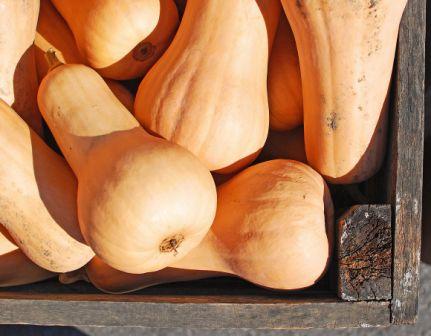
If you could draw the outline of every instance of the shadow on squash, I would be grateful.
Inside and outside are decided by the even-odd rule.
[[[11,106],[32,129],[41,136],[43,135],[43,120],[37,105],[37,96],[38,84],[35,57],[35,50],[33,46],[30,46],[22,56],[15,69],[13,78],[14,100]]]
[[[163,31],[166,25],[166,22],[160,21],[148,37],[142,41],[132,50],[120,60],[108,67],[95,69],[101,76],[113,79],[122,80],[127,80],[139,77],[143,77],[164,53],[172,41],[175,35],[179,25],[179,20],[174,30],[167,38],[163,39]],[[136,61],[140,61],[140,65],[144,65],[142,69],[138,75],[131,78],[129,74],[126,73],[128,68],[130,73],[134,73],[133,65]],[[161,1],[160,18],[166,18],[166,14],[169,10],[166,2]],[[122,79],[117,76],[118,73],[123,73]]]

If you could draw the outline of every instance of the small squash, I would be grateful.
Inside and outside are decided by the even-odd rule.
[[[210,170],[225,173],[233,172],[245,166],[254,160],[262,148],[268,132],[269,119],[267,91],[267,77],[268,55],[278,22],[281,8],[278,0],[245,0],[237,1],[215,0],[188,0],[185,12],[178,32],[171,45],[160,60],[145,77],[140,85],[135,101],[135,115],[144,127],[151,132],[185,147],[201,159]]]
[[[298,127],[290,131],[279,132],[270,130],[267,140],[260,156],[258,160],[264,161],[276,159],[288,159],[295,160],[300,162],[307,163],[305,148],[303,127]]]
[[[86,277],[101,290],[113,293],[124,293],[161,283],[181,281],[224,275],[234,275],[245,279],[255,284],[272,289],[289,290],[304,288],[312,285],[321,278],[329,263],[332,249],[333,229],[333,206],[327,186],[321,176],[305,164],[289,160],[274,160],[255,165],[245,170],[218,188],[218,206],[216,218],[210,231],[201,244],[182,259],[166,269],[151,274],[131,275],[116,271],[95,257],[85,268]],[[63,281],[71,281],[73,277],[69,276]]]
[[[331,183],[348,184],[361,182],[368,179],[378,171],[385,156],[387,133],[387,100],[400,21],[408,0],[365,0],[357,1],[297,0],[282,0],[283,6],[292,28],[298,48],[302,79],[304,102],[304,125],[306,152],[309,163]]]
[[[5,229],[0,224],[0,287],[5,287],[29,284],[45,280],[55,276],[55,274],[39,267],[28,259],[25,254],[21,252]]]
[[[114,268],[131,273],[140,273],[153,271],[163,268],[181,258],[200,243],[212,224],[216,207],[216,189],[210,173],[191,153],[176,145],[147,134],[126,108],[117,100],[101,77],[92,69],[83,65],[67,65],[58,65],[42,81],[38,96],[39,107],[59,146],[78,178],[78,215],[84,237],[98,256]]]
[[[303,121],[303,105],[301,76],[297,49],[293,33],[284,13],[281,16],[270,58],[268,73],[268,91],[270,118],[270,129],[277,131],[282,131],[291,130],[302,125]]]
[[[76,197],[76,180],[64,159],[59,156],[46,145],[8,105],[0,100],[0,221],[8,231],[22,251],[37,265],[53,272],[65,272],[78,269],[88,262],[94,255],[91,249],[85,244],[80,231],[77,218]]]
[[[36,98],[38,85],[34,55],[33,40],[34,42],[37,21],[39,10],[39,0],[18,1],[16,0],[0,0],[0,98],[13,108],[39,135],[43,135],[43,128],[42,119],[38,110]]]
[[[165,51],[173,37],[178,26],[178,13],[175,3],[171,0],[88,0],[84,1],[52,0],[52,2],[67,22],[75,37],[78,48],[86,61],[104,77],[122,80],[143,76]]]

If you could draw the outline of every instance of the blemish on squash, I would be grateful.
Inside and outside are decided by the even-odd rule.
[[[152,43],[143,41],[136,46],[133,51],[133,58],[138,61],[142,62],[152,57],[155,53],[156,48]]]
[[[330,116],[326,118],[328,128],[329,128],[334,131],[337,130],[338,126],[338,118],[337,113],[333,112]]]
[[[178,249],[181,244],[184,240],[184,236],[182,234],[178,234],[171,237],[165,238],[162,242],[159,247],[159,251],[163,253],[169,253],[174,252],[174,256],[178,254]]]

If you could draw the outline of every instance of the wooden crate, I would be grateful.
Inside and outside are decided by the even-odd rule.
[[[196,328],[259,328],[263,329],[363,327],[413,323],[416,319],[418,306],[419,257],[421,224],[421,203],[423,155],[426,0],[409,0],[401,25],[393,85],[390,142],[385,167],[377,177],[358,187],[335,187],[334,193],[342,196],[336,202],[339,208],[354,200],[360,204],[347,208],[338,218],[337,248],[332,270],[316,287],[301,292],[281,294],[257,288],[239,280],[221,278],[188,283],[159,286],[128,295],[115,296],[102,294],[89,285],[81,283],[65,287],[53,281],[29,286],[0,290],[0,324],[30,324],[43,325],[181,327]]]

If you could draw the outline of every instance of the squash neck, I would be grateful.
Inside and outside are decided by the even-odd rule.
[[[226,248],[224,246],[214,234],[211,230],[209,232],[202,242],[191,252],[179,261],[172,265],[173,268],[188,270],[205,271],[227,274],[235,274],[227,260],[223,257],[230,254],[225,252]]]

